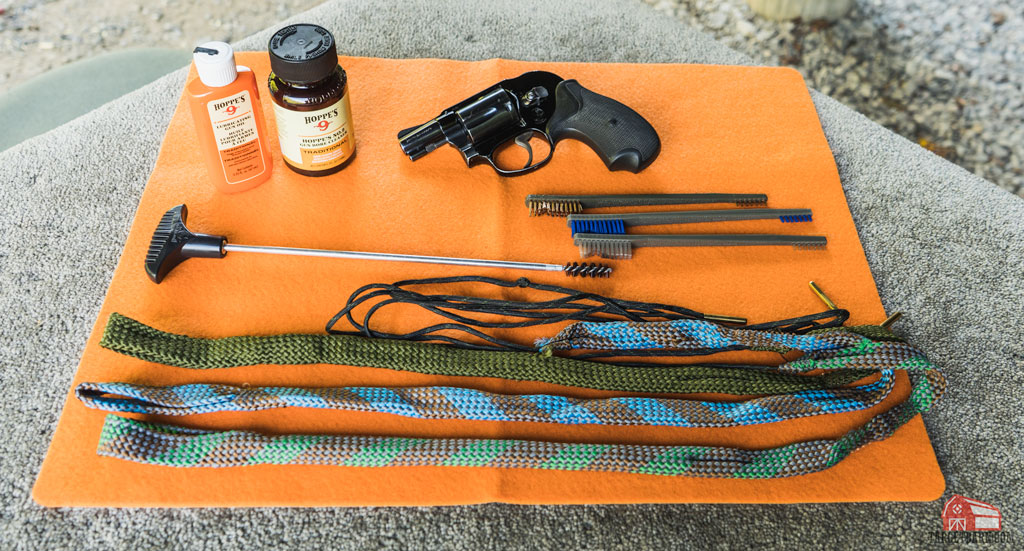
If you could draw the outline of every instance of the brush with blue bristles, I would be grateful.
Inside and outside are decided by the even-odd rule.
[[[617,214],[572,214],[568,216],[568,223],[573,233],[624,234],[627,227],[640,226],[744,220],[777,219],[783,222],[812,222],[812,211],[808,209],[784,209],[754,208],[749,209],[705,210],[668,212],[621,213]]]

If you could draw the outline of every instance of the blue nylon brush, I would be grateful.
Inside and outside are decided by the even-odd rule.
[[[810,209],[784,209],[755,208],[749,209],[708,210],[694,211],[630,213],[608,214],[569,214],[568,223],[574,235],[578,233],[611,234],[626,234],[626,227],[639,226],[708,222],[771,219],[777,218],[783,223],[812,222],[812,213]]]

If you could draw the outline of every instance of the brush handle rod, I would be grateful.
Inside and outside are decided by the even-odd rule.
[[[579,233],[574,236],[576,245],[586,244],[588,240],[609,242],[618,241],[630,243],[634,247],[692,247],[715,246],[809,246],[818,247],[827,245],[827,239],[823,236],[791,235],[759,234],[715,234],[663,235],[616,235]]]
[[[593,208],[623,206],[674,205],[695,204],[736,203],[767,203],[767,194],[735,194],[707,193],[705,194],[630,194],[608,195],[529,195],[526,201],[574,201],[580,203],[583,208]]]
[[[302,256],[366,260],[393,261],[434,264],[441,264],[465,266],[499,268],[532,270],[539,271],[563,271],[563,265],[538,263],[461,258],[384,253],[298,248],[232,244],[228,243],[222,246],[225,252],[234,252]]]
[[[813,212],[809,209],[786,209],[751,208],[745,209],[657,212],[609,214],[569,214],[568,219],[569,226],[574,221],[622,220],[626,226],[640,226],[688,223],[767,219],[780,218],[786,216],[810,216]]]

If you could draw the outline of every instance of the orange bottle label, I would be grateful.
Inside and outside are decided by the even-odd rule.
[[[266,171],[261,148],[260,138],[253,110],[253,103],[249,91],[244,91],[208,103],[207,107],[213,130],[214,139],[218,150],[225,181],[229,184],[239,184],[257,177]]]
[[[293,111],[274,104],[275,115],[282,154],[291,165],[304,170],[326,170],[343,163],[353,154],[355,147],[348,92],[340,100],[328,107],[313,111]]]

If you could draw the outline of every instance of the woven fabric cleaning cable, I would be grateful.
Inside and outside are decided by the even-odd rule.
[[[798,417],[863,409],[879,403],[892,390],[893,370],[931,366],[918,350],[902,342],[876,343],[863,336],[838,329],[811,335],[795,335],[724,328],[703,322],[673,322],[677,342],[683,346],[731,348],[737,346],[800,350],[811,355],[814,361],[798,360],[798,367],[779,366],[779,371],[804,371],[815,368],[833,356],[845,358],[844,370],[868,365],[882,369],[879,381],[849,388],[768,395],[737,403],[702,402],[676,399],[619,397],[587,400],[548,395],[504,395],[457,387],[414,387],[404,388],[358,387],[328,388],[249,387],[197,384],[168,387],[151,387],[121,383],[83,383],[75,390],[79,398],[90,407],[114,411],[170,415],[184,415],[221,411],[250,411],[286,407],[300,407],[383,412],[419,418],[506,421],[537,421],[569,424],[650,425],[717,427],[765,423]],[[565,331],[591,342],[587,323]],[[563,335],[558,342],[564,344],[571,340]],[[600,331],[603,324],[595,324],[594,330]],[[684,343],[679,337],[689,337]]]
[[[682,346],[743,346],[748,348],[791,349],[795,344],[808,350],[805,357],[783,365],[794,372],[820,368],[845,370],[851,366],[871,365],[884,371],[892,368],[908,370],[912,387],[908,399],[837,439],[801,442],[765,450],[746,450],[722,447],[560,443],[513,440],[430,439],[362,436],[289,435],[272,437],[243,431],[202,431],[148,423],[108,415],[97,453],[143,463],[189,467],[218,467],[263,464],[307,464],[375,467],[392,466],[460,466],[602,471],[709,477],[760,478],[786,477],[819,471],[834,465],[864,444],[885,439],[916,415],[929,409],[945,390],[945,380],[918,350],[900,341],[885,329],[868,327],[827,329],[811,334],[809,340],[791,341],[792,335],[750,335],[740,330],[715,334],[716,325],[699,322],[695,325],[678,324],[659,328],[658,339],[650,339],[650,346],[667,346],[670,341]],[[644,328],[629,324],[603,333],[591,327],[568,328],[545,345],[586,347],[588,338],[604,338],[625,346],[640,346],[634,336],[643,334]],[[729,370],[760,373],[761,368]]]
[[[869,370],[835,370],[815,377],[753,369],[725,369],[712,365],[666,366],[639,368],[558,357],[544,357],[536,353],[466,350],[445,346],[397,340],[335,335],[296,334],[260,336],[243,336],[208,339],[164,332],[117,313],[109,315],[100,343],[101,347],[143,360],[187,369],[217,369],[256,365],[295,365],[322,364],[380,368],[434,375],[499,378],[506,380],[536,381],[573,387],[626,392],[663,393],[714,393],[734,395],[761,395],[841,387],[872,374]]]
[[[877,355],[879,360],[886,360],[885,350],[897,351],[909,358],[924,359],[924,354],[881,326],[857,326],[821,329],[801,335],[729,327],[697,320],[673,320],[660,322],[577,322],[566,327],[552,338],[538,340],[536,344],[542,351],[565,350],[600,350],[611,354],[623,350],[753,350],[786,353],[796,350],[803,352],[811,359],[830,356],[842,349],[844,357],[855,358],[868,369],[880,369],[882,365],[865,361],[865,357]],[[785,363],[779,367],[779,371],[790,371]]]
[[[179,416],[228,411],[255,411],[292,407],[386,413],[422,419],[540,422],[574,425],[578,424],[694,427],[723,427],[761,424],[808,416],[855,411],[875,406],[888,396],[893,386],[893,372],[885,369],[878,381],[863,385],[826,391],[820,390],[771,395],[733,403],[710,402],[665,398],[623,397],[584,399],[542,394],[528,395],[499,394],[458,387],[340,387],[334,388],[244,387],[208,384],[192,384],[172,386],[149,386],[126,383],[80,383],[75,390],[76,396],[88,407],[108,411]]]
[[[838,463],[855,450],[869,443],[886,439],[917,414],[928,409],[939,395],[916,386],[908,400],[838,438],[801,442],[764,450],[747,450],[723,447],[565,443],[521,440],[437,439],[367,436],[301,435],[268,436],[246,431],[205,431],[144,422],[107,414],[96,453],[139,463],[179,467],[237,467],[266,464],[283,465],[331,465],[353,467],[449,466],[613,472],[693,477],[766,479],[788,477],[821,471]]]

